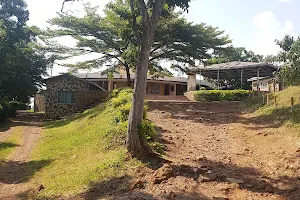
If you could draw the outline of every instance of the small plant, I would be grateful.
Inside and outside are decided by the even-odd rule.
[[[139,128],[139,132],[141,135],[143,137],[147,139],[147,141],[154,141],[155,137],[156,137],[157,133],[155,130],[155,126],[151,121],[144,119],[146,120],[143,120],[142,124]]]

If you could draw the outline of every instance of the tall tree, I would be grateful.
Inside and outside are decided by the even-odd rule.
[[[26,3],[22,0],[0,0],[0,99],[6,97],[17,100],[27,102],[32,95],[37,91],[39,85],[42,81],[41,75],[45,73],[46,69],[47,61],[43,55],[39,53],[32,42],[36,36],[37,28],[33,27],[27,27],[26,23],[28,19],[29,13],[26,9]]]
[[[103,18],[97,14],[97,8],[93,8],[88,5],[85,6],[86,15],[82,18],[63,13],[49,22],[59,28],[55,30],[50,30],[45,33],[51,38],[62,36],[71,36],[78,40],[77,47],[72,49],[68,48],[67,51],[71,51],[76,55],[83,53],[97,53],[103,55],[95,59],[69,66],[76,69],[89,68],[95,68],[110,65],[108,71],[114,71],[117,67],[122,66],[126,69],[128,82],[130,86],[130,69],[136,71],[136,62],[138,55],[138,43],[134,32],[136,31],[140,34],[142,31],[142,20],[136,20],[136,25],[133,29],[133,21],[129,1],[117,0],[108,4],[105,9]],[[179,63],[192,63],[191,58],[196,59],[208,58],[207,50],[212,49],[216,49],[230,42],[226,36],[223,36],[223,31],[220,31],[216,28],[203,24],[193,24],[188,22],[180,16],[181,13],[170,10],[164,12],[158,23],[154,43],[151,48],[149,63],[149,72],[155,75],[170,75],[161,65],[161,60],[175,61]],[[133,16],[139,15],[137,8]]]
[[[132,105],[129,116],[129,120],[127,136],[127,148],[131,155],[135,157],[140,157],[144,155],[145,151],[144,145],[145,141],[139,134],[139,128],[142,124],[144,103],[144,97],[146,92],[147,78],[149,59],[151,52],[151,48],[153,44],[154,40],[155,33],[159,18],[164,7],[171,6],[169,7],[179,6],[182,8],[187,9],[188,7],[189,0],[155,0],[151,1],[137,0],[130,0],[130,4],[133,22],[133,30],[135,30],[136,39],[138,40],[139,50],[136,71],[136,76],[134,86],[134,90],[132,102]],[[137,31],[137,16],[135,16],[135,10],[138,10],[140,14],[142,22],[142,31],[140,32]]]

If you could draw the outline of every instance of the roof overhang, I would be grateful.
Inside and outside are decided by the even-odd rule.
[[[248,79],[253,77],[257,77],[259,71],[259,77],[272,77],[274,72],[278,71],[279,67],[276,66],[271,64],[265,63],[242,62],[241,62],[229,62],[231,63],[227,63],[217,64],[205,67],[198,68],[194,67],[195,68],[189,68],[189,73],[200,74],[201,72],[201,75],[212,79],[217,79],[219,75],[219,79],[226,79],[239,78],[242,76]]]

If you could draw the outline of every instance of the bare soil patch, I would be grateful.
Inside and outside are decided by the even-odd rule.
[[[29,182],[30,178],[39,170],[48,163],[44,163],[41,161],[30,161],[30,155],[32,151],[37,143],[40,137],[43,115],[39,114],[30,113],[23,111],[25,112],[18,112],[16,117],[11,119],[11,123],[5,132],[1,132],[1,134],[5,135],[1,138],[1,142],[5,140],[9,135],[15,127],[23,127],[22,139],[20,144],[16,146],[12,154],[5,160],[0,161],[0,199],[26,199],[31,198],[27,195],[32,192],[32,186]]]
[[[165,154],[161,160],[150,159],[149,168],[138,168],[133,170],[134,178],[125,177],[120,180],[109,182],[107,187],[125,188],[129,186],[131,191],[115,190],[103,191],[99,185],[94,188],[96,195],[92,195],[93,198],[130,199],[216,199],[220,200],[228,199],[239,200],[250,199],[261,200],[280,199],[293,200],[300,199],[300,144],[299,136],[275,128],[273,122],[261,121],[242,110],[237,102],[204,103],[188,102],[176,102],[157,101],[149,103],[150,108],[149,117],[156,125],[159,132],[161,141],[166,147]],[[93,193],[89,191],[81,196],[84,199]]]

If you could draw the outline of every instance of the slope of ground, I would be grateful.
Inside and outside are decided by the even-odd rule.
[[[272,121],[273,122],[270,126],[274,128],[278,128],[277,131],[287,131],[283,129],[287,129],[291,132],[298,134],[300,133],[300,86],[294,86],[286,89],[282,91],[270,94],[270,104],[259,107],[251,116],[261,123],[268,122]],[[291,112],[291,98],[294,97],[295,103],[293,107],[293,112]],[[276,108],[274,102],[276,96]]]
[[[127,159],[128,155],[125,146],[125,142],[126,124],[119,122],[117,117],[119,109],[118,109],[107,103],[103,103],[93,109],[87,110],[83,113],[63,120],[45,123],[45,132],[40,143],[34,152],[32,157],[37,160],[46,160],[51,163],[38,173],[37,173],[33,181],[39,184],[43,185],[44,189],[39,194],[40,197],[49,197],[60,196],[65,197],[69,195],[73,195],[90,189],[99,181],[103,183],[108,180],[120,178],[127,175],[126,169],[138,165],[137,160]],[[115,97],[111,102],[117,99]]]
[[[291,200],[300,199],[300,159],[300,139],[298,135],[283,130],[279,131],[272,121],[261,120],[243,111],[236,102],[204,103],[156,102],[150,103],[151,111],[148,116],[160,129],[162,141],[166,146],[166,157],[177,175],[161,183],[146,187],[143,192],[151,194],[156,199],[167,199],[171,197],[175,199],[287,199]]]
[[[264,107],[254,113],[249,113],[236,102],[224,102],[202,103],[181,101],[149,101],[148,118],[156,124],[159,138],[166,148],[163,157],[148,157],[143,163],[128,158],[124,144],[125,138],[126,123],[120,123],[120,119],[128,114],[129,105],[120,98],[123,109],[117,109],[113,106],[104,104],[78,115],[59,121],[46,123],[44,132],[31,158],[20,166],[13,165],[6,167],[1,166],[1,183],[10,184],[10,188],[18,183],[19,179],[23,183],[28,182],[35,191],[18,193],[18,196],[27,197],[35,194],[40,190],[38,196],[42,198],[77,199],[173,199],[181,200],[188,199],[231,199],[235,200],[252,199],[256,200],[265,199],[284,199],[289,200],[300,199],[300,139],[293,125],[295,118],[279,118],[272,120],[272,114],[264,113],[260,114],[262,110],[272,108]],[[10,176],[14,181],[6,178],[11,172],[10,167],[16,169],[17,176]],[[20,172],[25,169],[30,172],[25,175]],[[28,156],[32,150],[25,148]],[[2,186],[1,191],[8,192]],[[115,106],[120,103],[115,101]]]

